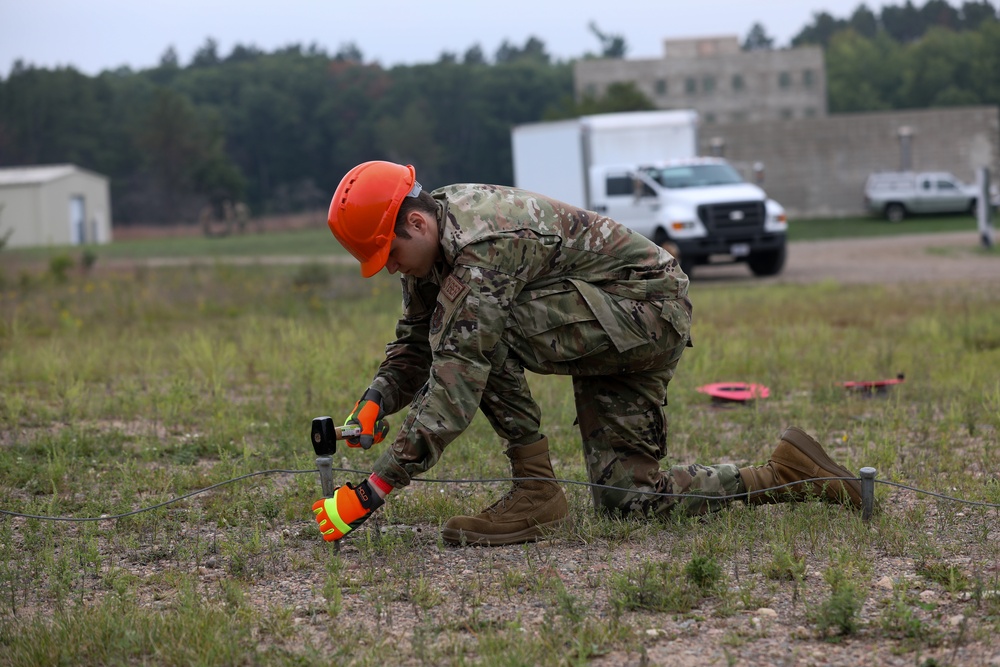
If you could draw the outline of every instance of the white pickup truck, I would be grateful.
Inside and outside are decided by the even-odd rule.
[[[514,184],[588,210],[599,212],[648,237],[678,258],[684,271],[690,275],[695,266],[713,263],[744,262],[755,276],[771,276],[782,272],[786,257],[787,218],[784,209],[758,186],[745,182],[738,171],[719,157],[697,157],[698,114],[692,110],[662,110],[591,115],[567,120],[518,125],[511,130]]]
[[[653,240],[677,256],[685,272],[691,274],[696,265],[725,262],[745,262],[756,277],[780,274],[785,262],[787,221],[784,209],[759,187],[745,181],[731,165],[721,158],[702,157],[671,160],[634,166],[601,165],[590,168],[589,208],[604,214]]]
[[[910,215],[942,213],[975,213],[978,192],[976,186],[963,183],[947,172],[877,172],[870,175],[865,183],[865,200],[868,210],[893,222],[898,222]]]

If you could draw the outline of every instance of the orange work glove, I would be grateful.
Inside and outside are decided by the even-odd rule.
[[[349,485],[336,488],[333,497],[317,500],[312,507],[321,533],[325,541],[337,541],[366,521],[370,514],[384,504],[384,500],[371,487],[367,479],[356,487]]]
[[[360,427],[361,431],[360,435],[345,438],[349,447],[369,449],[372,445],[381,442],[388,433],[388,424],[383,418],[382,397],[379,391],[369,388],[357,403],[345,422],[346,427]]]

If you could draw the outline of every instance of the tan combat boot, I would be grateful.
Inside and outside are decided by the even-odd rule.
[[[853,506],[861,508],[861,487],[858,479],[821,481],[797,484],[765,494],[764,490],[790,483],[813,478],[842,477],[857,478],[849,470],[835,463],[814,439],[799,428],[790,427],[782,434],[780,442],[765,466],[741,468],[739,472],[749,494],[747,502],[752,505],[788,501],[800,501],[812,497]]]
[[[442,537],[447,543],[489,546],[512,544],[537,540],[561,523],[568,514],[568,506],[564,493],[556,481],[514,481],[512,489],[498,501],[475,516],[456,516],[448,520],[442,531]],[[532,444],[509,448],[506,453],[511,460],[512,476],[516,478],[538,478],[542,480],[555,480],[549,457],[547,437]]]

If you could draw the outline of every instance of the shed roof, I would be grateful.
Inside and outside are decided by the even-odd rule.
[[[0,186],[26,185],[46,183],[64,177],[81,170],[73,164],[60,164],[56,165],[25,166],[19,167],[0,168]]]

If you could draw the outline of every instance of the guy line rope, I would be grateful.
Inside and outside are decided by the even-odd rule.
[[[1000,508],[1000,504],[962,499],[898,483],[875,478],[876,470],[870,467],[863,467],[860,477],[830,477],[806,479],[757,491],[753,495],[761,495],[796,485],[817,482],[844,480],[860,480],[862,488],[862,515],[866,521],[870,519],[874,503],[874,484],[878,483],[966,505],[991,508]],[[210,485],[150,506],[119,514],[90,517],[76,517],[35,515],[0,509],[0,514],[9,516],[47,521],[88,522],[116,520],[161,508],[220,487],[257,476],[284,474],[304,474],[322,472],[321,470],[270,469],[250,473]],[[414,478],[412,482],[462,485],[526,481],[537,478],[509,477],[495,478],[444,479],[426,478]],[[703,499],[712,500],[735,500],[748,498],[748,493],[725,495],[712,495],[667,493],[629,489],[629,491],[643,495],[662,497]],[[616,489],[612,486],[567,479],[553,479],[557,483],[595,488]],[[362,471],[344,468],[331,468],[332,471],[350,474],[367,474]]]

